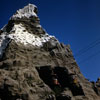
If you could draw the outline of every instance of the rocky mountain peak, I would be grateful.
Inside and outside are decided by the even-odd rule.
[[[0,100],[100,100],[100,77],[95,84],[95,82],[89,82],[82,74],[74,58],[71,50],[69,45],[63,45],[65,44],[59,42],[55,37],[50,35],[44,30],[40,24],[40,21],[37,15],[37,8],[34,4],[30,4],[19,10],[18,9],[17,13],[12,16],[7,25],[3,26],[5,27],[0,30]]]
[[[28,18],[33,17],[37,17],[37,7],[33,4],[28,4],[28,5],[21,9],[17,10],[17,12],[10,18],[14,20],[17,19],[26,18],[24,17]]]
[[[10,41],[14,41],[18,44],[20,43],[24,45],[22,46],[29,46],[29,45],[41,48],[45,43],[50,41],[51,43],[51,40],[53,44],[55,44],[59,43],[57,39],[53,36],[49,35],[42,27],[39,22],[39,19],[37,15],[37,7],[33,4],[29,4],[23,8],[18,10],[11,18],[6,26],[4,26],[4,29],[3,27],[1,33],[0,37],[1,41],[0,42],[0,58],[1,58],[4,52],[4,51],[8,45]]]

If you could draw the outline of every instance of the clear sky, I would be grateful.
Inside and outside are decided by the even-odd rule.
[[[38,16],[40,17],[41,25],[45,28],[48,33],[54,35],[58,38],[60,42],[62,42],[66,44],[70,44],[74,55],[77,62],[81,70],[85,77],[91,80],[96,80],[100,75],[100,32],[100,0],[0,0],[0,28],[4,26],[8,21],[11,15],[12,17],[13,13],[15,13],[17,9],[22,8],[29,3],[33,3],[36,5],[37,5],[39,11]],[[79,53],[80,50],[84,50],[83,51]]]

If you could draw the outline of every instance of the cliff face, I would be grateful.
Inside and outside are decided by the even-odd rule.
[[[0,99],[3,100],[100,100],[99,93],[100,92],[99,87],[99,79],[96,84],[92,82],[92,83],[85,79],[80,70],[74,58],[71,50],[69,45],[65,45],[61,43],[53,36],[51,36],[45,32],[45,30],[41,27],[39,17],[38,19],[37,12],[37,8],[35,5],[29,4],[22,9],[18,10],[10,19],[8,23],[5,27],[1,29],[0,34],[0,87]]]

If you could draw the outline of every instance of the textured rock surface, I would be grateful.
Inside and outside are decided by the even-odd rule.
[[[2,45],[1,45],[0,50],[4,50],[3,51],[0,61],[0,99],[3,100],[100,100],[100,82],[99,78],[96,83],[92,82],[89,82],[82,74],[74,58],[71,50],[69,45],[65,45],[61,43],[58,42],[56,38],[51,36],[49,40],[44,42],[42,40],[42,45],[40,46],[34,45],[29,42],[27,43],[26,44],[20,41],[15,42],[15,38],[7,38],[12,32],[13,30],[13,35],[15,31],[13,29],[14,25],[17,25],[22,24],[26,30],[22,30],[25,32],[26,31],[41,38],[42,36],[47,35],[48,35],[45,31],[40,25],[39,19],[37,15],[32,14],[31,15],[33,16],[24,16],[24,17],[20,15],[20,17],[13,15],[7,25],[1,30],[0,29],[0,34],[3,35],[4,34],[6,38],[2,39],[1,37],[1,44],[2,44],[2,40],[4,44],[6,39],[7,46],[3,45],[5,47],[2,49]],[[29,5],[24,8],[24,9],[29,10],[29,6],[36,7],[31,9],[35,10],[35,13],[37,14],[36,6],[29,4]],[[23,13],[23,8],[20,13],[20,12],[17,11],[17,15],[19,12],[20,14]],[[25,12],[24,14],[27,13],[31,13],[29,12]],[[34,11],[30,12],[33,13]]]

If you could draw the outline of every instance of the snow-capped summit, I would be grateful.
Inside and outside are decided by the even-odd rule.
[[[20,18],[18,19],[26,17],[27,18],[33,17],[37,17],[37,7],[33,4],[28,4],[28,5],[21,9],[17,10],[17,11],[11,18],[11,19],[15,19]]]
[[[49,41],[53,41],[54,44],[58,43],[58,41],[55,37],[50,35],[44,30],[40,24],[38,19],[39,19],[37,15],[37,8],[36,6],[32,4],[29,4],[22,9],[20,9],[12,16],[7,25],[6,25],[1,29],[0,36],[0,58],[2,57],[3,53],[4,53],[6,48],[11,41],[13,40],[15,43],[20,44],[20,43],[24,46],[28,46],[30,45],[35,47],[39,47],[40,48],[44,46],[44,44],[48,42]],[[27,17],[27,21],[26,19]]]

